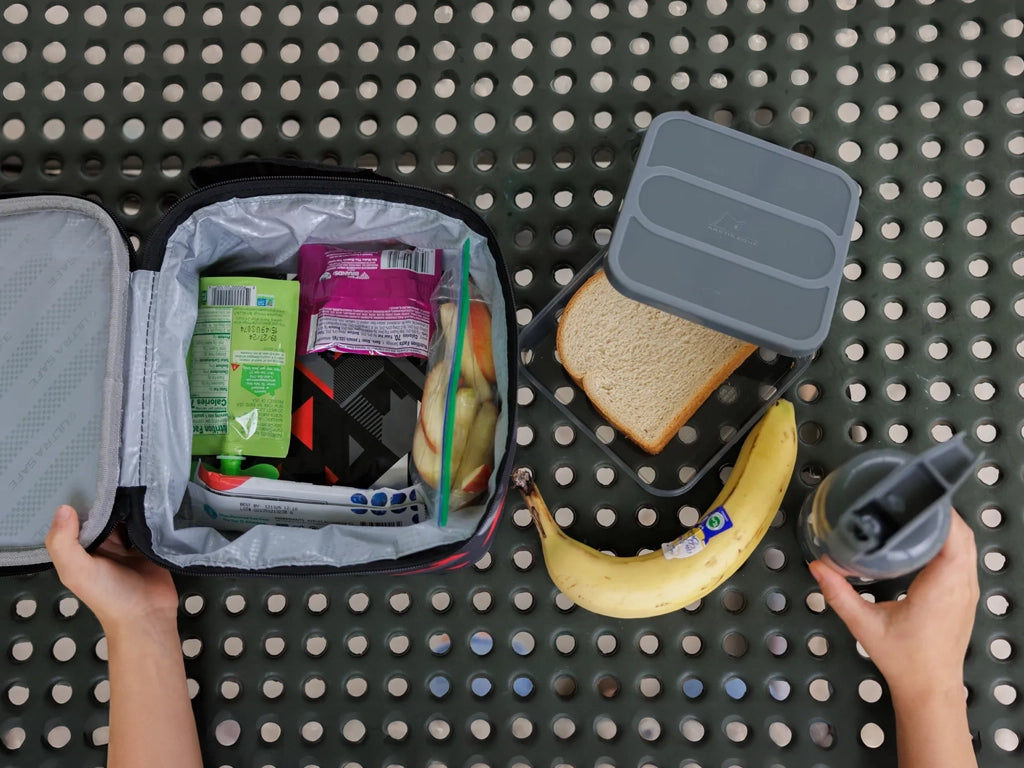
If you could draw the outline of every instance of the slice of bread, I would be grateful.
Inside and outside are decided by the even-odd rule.
[[[614,289],[602,271],[586,281],[567,304],[560,319],[557,335],[557,351],[562,365],[605,419],[650,454],[658,454],[705,400],[755,350],[756,346],[626,297]]]

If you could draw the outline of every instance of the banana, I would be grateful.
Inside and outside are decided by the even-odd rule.
[[[746,438],[732,472],[719,495],[694,528],[655,552],[633,557],[618,557],[606,554],[569,537],[554,520],[535,485],[530,469],[520,468],[513,473],[512,484],[521,491],[539,534],[546,567],[554,584],[576,604],[595,613],[616,618],[643,618],[673,612],[707,595],[727,579],[747,560],[765,535],[781,503],[795,467],[797,443],[794,409],[791,402],[781,399],[772,405]]]

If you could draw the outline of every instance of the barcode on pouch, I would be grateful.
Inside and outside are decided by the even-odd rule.
[[[381,269],[402,269],[411,271],[421,274],[432,275],[435,271],[435,252],[431,249],[418,248],[414,250],[384,250],[381,254]]]
[[[256,306],[257,290],[255,286],[207,286],[207,306]]]

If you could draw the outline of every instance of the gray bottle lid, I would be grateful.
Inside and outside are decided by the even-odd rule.
[[[828,335],[859,200],[859,187],[851,177],[836,167],[681,111],[659,114],[647,129],[609,247],[607,271],[610,282],[624,295],[769,349],[798,357],[814,353]]]

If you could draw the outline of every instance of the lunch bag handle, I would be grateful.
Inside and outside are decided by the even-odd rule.
[[[369,169],[335,166],[288,158],[260,158],[221,164],[195,167],[189,173],[189,181],[193,188],[198,189],[221,183],[247,180],[262,177],[303,176],[329,176],[337,178],[348,178],[368,180],[389,181],[387,178]]]

